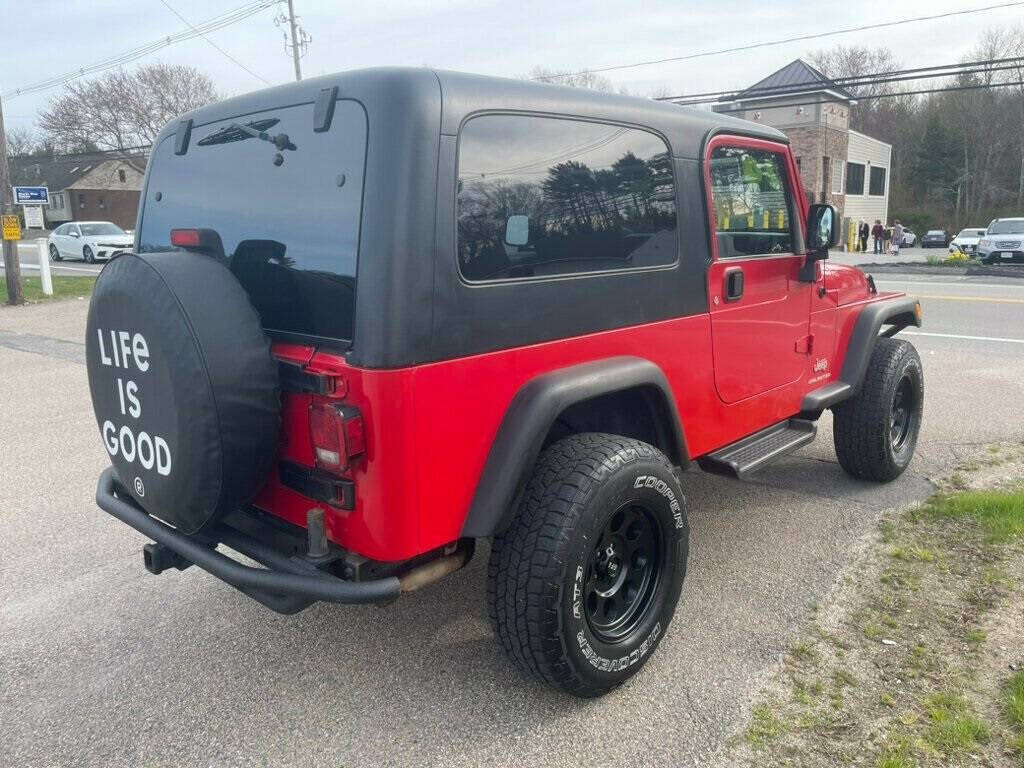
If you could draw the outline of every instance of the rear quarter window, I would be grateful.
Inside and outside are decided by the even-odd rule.
[[[460,132],[457,201],[458,265],[463,278],[472,282],[535,279],[578,274],[659,267],[675,264],[678,256],[676,198],[670,151],[664,140],[654,133],[636,128],[571,119],[521,115],[483,115],[468,120]]]

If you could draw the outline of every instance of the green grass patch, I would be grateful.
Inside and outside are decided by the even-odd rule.
[[[1012,745],[1024,762],[1024,671],[1017,671],[1008,682],[1005,689],[1004,712],[1006,719],[1014,734]]]
[[[756,706],[753,712],[752,722],[747,732],[747,740],[753,747],[763,747],[775,741],[785,730],[785,725],[776,715],[772,708],[766,704]]]
[[[47,296],[42,293],[41,280],[38,276],[23,276],[22,281],[23,292],[26,300],[31,301],[50,299],[85,297],[90,296],[95,284],[95,278],[86,276],[70,276],[56,275],[52,276],[53,290],[53,296]],[[0,302],[7,304],[7,292],[6,279],[0,276]]]
[[[965,699],[958,695],[946,693],[937,693],[928,697],[924,703],[929,722],[925,732],[925,739],[932,747],[947,755],[967,752],[989,740],[989,728],[970,709]]]
[[[960,493],[940,495],[930,502],[925,509],[928,514],[942,518],[975,520],[982,525],[990,541],[997,543],[1005,543],[1019,540],[1024,537],[1024,491],[1009,492],[1005,491],[968,491]]]

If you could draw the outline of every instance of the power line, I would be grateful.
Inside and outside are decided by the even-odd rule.
[[[186,29],[112,56],[81,68],[3,93],[2,98],[8,99],[50,89],[87,75],[93,74],[137,60],[158,50],[223,28],[236,23],[274,5],[277,0],[255,0]]]
[[[166,0],[159,0],[165,7],[190,28],[197,31],[204,41],[250,75],[268,85],[269,81],[249,68],[229,53],[219,46],[203,33],[199,31]]]
[[[859,100],[865,101],[916,95],[926,95],[940,93],[990,89],[1015,86],[1024,86],[1024,80],[986,84],[978,84],[896,92],[892,93],[871,95],[863,97]],[[799,102],[783,102],[774,106],[785,107],[807,106],[822,103],[818,100]],[[715,114],[727,114],[735,112],[746,112],[751,110],[748,106],[740,108],[726,108],[715,110]]]
[[[824,78],[788,85],[748,89],[744,91],[728,90],[655,98],[656,101],[671,101],[682,105],[734,100],[755,100],[792,94],[797,95],[812,89],[837,87],[850,88],[942,77],[956,77],[1021,69],[1024,65],[1024,56],[936,66],[836,78]],[[855,96],[857,100],[865,96]]]
[[[711,51],[707,51],[679,56],[590,69],[535,77],[530,79],[542,81],[550,81],[558,78],[600,73],[605,72],[668,63],[691,60],[704,57],[752,50],[767,47],[864,31],[887,28],[907,24],[985,12],[1024,5],[1024,0],[1015,1],[972,9],[953,11],[944,13],[850,27],[824,32],[791,37],[777,40],[761,42]]]

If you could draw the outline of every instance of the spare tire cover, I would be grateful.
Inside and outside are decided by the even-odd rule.
[[[277,367],[257,314],[240,284],[226,267],[211,257],[192,252],[168,252],[142,255],[124,253],[107,264],[97,279],[87,319],[86,358],[92,402],[102,438],[122,485],[146,511],[187,533],[194,533],[228,511],[250,500],[265,480],[276,455],[280,416]]]

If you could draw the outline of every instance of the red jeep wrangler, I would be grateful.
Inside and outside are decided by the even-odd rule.
[[[921,320],[919,304],[899,294],[879,294],[862,271],[823,263],[840,227],[833,207],[807,204],[785,135],[765,126],[652,101],[566,88],[419,69],[376,69],[309,80],[231,99],[186,115],[166,128],[152,149],[138,222],[136,252],[114,258],[98,278],[88,317],[87,364],[94,409],[112,463],[99,480],[98,505],[154,541],[144,547],[145,566],[154,573],[197,565],[278,612],[293,613],[315,602],[386,602],[465,566],[478,538],[492,539],[487,577],[490,619],[509,656],[532,675],[584,697],[603,694],[637,673],[666,633],[680,593],[689,553],[682,470],[690,465],[741,478],[814,439],[816,418],[831,408],[839,463],[856,478],[890,481],[906,469],[915,448],[923,400],[922,368],[914,347],[891,336]]]

